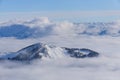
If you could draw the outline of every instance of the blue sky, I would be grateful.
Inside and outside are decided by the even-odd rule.
[[[95,10],[120,10],[120,0],[0,0],[0,10],[3,12],[27,12],[27,11],[31,12],[36,11],[34,12],[41,11],[78,11],[83,10],[81,11],[88,10],[86,11]]]
[[[56,19],[59,18],[60,20],[60,18],[64,20],[65,19],[71,19],[71,20],[75,19],[75,20],[84,22],[85,21],[109,21],[113,20],[118,19],[120,18],[120,0],[0,0],[0,18],[2,19],[16,17],[28,17],[32,16],[35,17],[40,16],[38,17],[44,16]],[[11,16],[12,15],[14,16]]]

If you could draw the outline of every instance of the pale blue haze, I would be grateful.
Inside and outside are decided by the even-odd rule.
[[[11,18],[24,17],[30,17],[31,15],[35,17],[39,15],[39,17],[44,16],[52,18],[62,18],[62,20],[65,19],[72,19],[73,22],[74,21],[78,20],[81,21],[97,21],[95,20],[102,21],[110,21],[115,20],[120,18],[120,0],[0,0],[0,20],[3,19],[3,20]],[[110,14],[110,15],[106,15],[106,14]],[[84,13],[86,14],[82,15]],[[13,15],[15,16],[10,16]],[[80,13],[82,12],[82,14]],[[110,10],[110,13],[109,12]],[[36,14],[37,12],[37,15]],[[71,14],[72,13],[74,14]],[[71,17],[72,15],[72,18]]]

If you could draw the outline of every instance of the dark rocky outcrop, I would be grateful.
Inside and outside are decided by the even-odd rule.
[[[71,57],[80,58],[92,57],[96,57],[100,54],[99,53],[89,49],[83,48],[82,49],[76,48],[64,48]]]
[[[43,57],[42,56],[38,54],[40,53],[45,53],[45,49],[44,44],[40,43],[36,43],[36,44],[31,45],[22,49],[18,51],[13,53],[9,53],[5,55],[1,56],[0,57],[1,60],[7,59],[10,60],[23,60],[21,61],[26,60],[31,60],[39,58]]]

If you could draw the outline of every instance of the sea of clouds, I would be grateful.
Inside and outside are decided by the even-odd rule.
[[[111,22],[107,23],[102,22],[88,23],[75,23],[67,21],[60,21],[62,22],[52,21],[50,20],[46,17],[43,17],[39,18],[35,18],[28,20],[30,19],[26,20],[13,20],[6,22],[0,22],[0,37],[13,37],[21,39],[28,38],[36,38],[48,36],[54,35],[67,36],[74,36],[83,35],[100,36],[111,36],[115,37],[120,36],[120,21]]]
[[[30,22],[30,21],[24,22],[24,24],[25,25],[30,27],[31,28],[38,27],[36,28],[41,27],[38,29],[48,32],[47,30],[49,29],[50,31],[49,35],[45,35],[44,37],[30,38],[19,39],[13,36],[3,37],[3,35],[0,39],[0,53],[9,52],[14,52],[31,44],[41,42],[50,45],[55,45],[61,47],[87,48],[91,49],[100,53],[100,57],[90,58],[79,59],[71,58],[64,58],[46,59],[42,59],[34,60],[29,63],[14,61],[0,61],[0,80],[119,80],[120,78],[119,74],[120,74],[120,47],[120,38],[118,35],[117,31],[119,31],[119,23],[106,23],[108,24],[99,23],[99,25],[94,23],[79,24],[75,24],[70,22],[65,21],[63,22],[54,22],[50,21],[46,18],[43,18],[43,19]],[[97,35],[100,29],[101,30],[105,30],[103,29],[107,30],[107,32],[105,36]],[[6,26],[14,24],[12,23],[6,24],[1,23],[1,27],[5,27]],[[92,34],[89,34],[85,35],[80,33],[82,33],[86,31],[87,31]],[[92,25],[98,25],[89,27],[84,25]],[[17,24],[20,23],[19,24],[23,23],[23,22],[18,21],[17,20]],[[117,33],[117,37],[113,35],[113,33]],[[108,32],[110,32],[110,35],[108,35]],[[78,35],[78,33],[80,34],[82,35]],[[117,25],[116,26],[116,27],[113,26]]]
[[[0,41],[0,49],[1,53],[6,52],[13,52],[18,50],[29,45],[37,42],[41,42],[46,43],[51,45],[52,44],[54,45],[64,47],[62,46],[71,47],[88,48],[96,51],[100,53],[100,56],[95,58],[76,59],[72,58],[68,58],[62,57],[64,58],[46,59],[42,59],[34,60],[29,63],[14,61],[0,61],[0,79],[3,80],[34,80],[58,80],[65,80],[67,79],[72,80],[76,79],[75,80],[83,79],[81,80],[115,80],[113,79],[118,80],[120,79],[119,73],[120,75],[120,60],[119,62],[120,56],[120,41],[119,43],[120,38],[106,37],[92,37],[88,36],[74,37],[63,37],[53,36],[49,37],[36,39],[26,39],[20,40],[13,38],[1,38]]]

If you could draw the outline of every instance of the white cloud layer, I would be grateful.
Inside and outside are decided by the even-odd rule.
[[[119,21],[114,23],[100,23],[94,24],[96,23],[76,24],[67,21],[61,22],[54,22],[50,21],[46,18],[42,18],[42,20],[40,19],[36,19],[31,22],[26,20],[22,22],[14,22],[14,20],[12,24],[1,23],[1,27],[9,26],[8,27],[14,23],[16,23],[28,26],[33,29],[33,28],[37,28],[37,29],[39,33],[39,28],[41,33],[47,33],[47,36],[34,38],[21,39],[9,38],[0,38],[0,53],[7,52],[13,52],[18,50],[31,44],[39,42],[50,44],[62,47],[72,47],[83,48],[87,48],[91,49],[100,53],[100,56],[96,58],[75,59],[68,58],[54,59],[49,59],[35,60],[28,64],[22,62],[12,61],[14,62],[8,61],[0,61],[0,80],[81,80],[119,80],[120,78],[119,73],[120,75],[120,60],[119,62],[120,56],[120,37],[113,37],[111,36],[119,35],[120,25]],[[104,34],[108,36],[99,36],[100,34],[98,33],[102,32],[103,31],[101,34]],[[94,35],[95,36],[90,36],[90,35]]]
[[[1,34],[0,36],[4,37],[8,36],[6,37],[16,37],[18,38],[19,36],[36,37],[41,37],[53,35],[70,36],[86,35],[99,36],[120,36],[120,24],[119,20],[114,22],[108,23],[101,22],[100,24],[99,22],[93,23],[74,23],[67,21],[57,22],[49,20],[47,17],[40,17],[42,18],[37,18],[30,20],[18,20],[1,23],[0,26],[1,27],[0,30],[1,30],[0,33]],[[24,28],[20,31],[17,31],[15,30],[19,28]],[[19,33],[19,35],[15,35],[17,34]],[[14,34],[11,33],[15,32],[14,33]],[[8,32],[9,30],[9,34]],[[24,32],[26,33],[23,33]]]
[[[119,80],[120,66],[119,58],[120,58],[119,52],[120,42],[119,43],[120,38],[118,37],[112,38],[114,37],[92,37],[88,36],[74,37],[68,37],[54,36],[50,36],[52,37],[47,37],[36,39],[30,39],[20,40],[12,38],[1,38],[0,41],[0,46],[1,44],[0,51],[3,52],[7,52],[16,51],[24,47],[33,43],[40,42],[51,44],[54,44],[58,46],[75,47],[83,48],[84,47],[92,49],[99,52],[100,54],[100,56],[96,58],[77,59],[65,58],[53,59],[49,59],[35,60],[28,64],[20,62],[2,61],[0,61],[0,79],[3,80],[26,80],[40,80],[38,79],[47,80],[67,80],[65,79],[73,80],[73,79],[77,80],[81,79],[84,80],[104,80],[108,79],[111,80],[116,79],[114,80]]]

